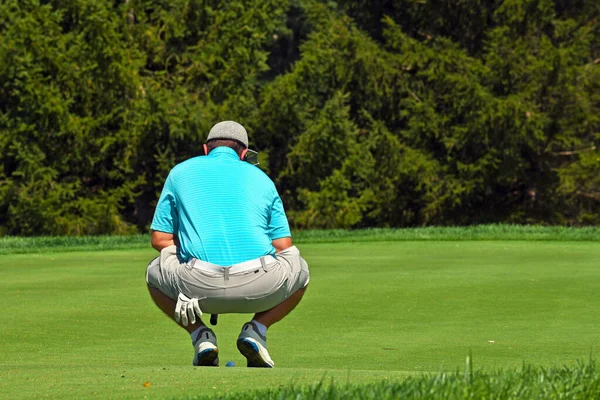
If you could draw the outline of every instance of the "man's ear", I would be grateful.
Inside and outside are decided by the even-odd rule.
[[[244,161],[246,157],[248,150],[249,149],[244,149],[241,154],[240,157],[241,160]]]
[[[206,155],[208,155],[208,149],[206,144],[204,144],[203,147],[205,154]]]

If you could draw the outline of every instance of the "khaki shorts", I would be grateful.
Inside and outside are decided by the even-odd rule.
[[[194,259],[184,263],[178,258],[176,246],[169,246],[161,251],[160,256],[154,259],[147,268],[146,282],[175,301],[180,292],[191,298],[198,298],[202,312],[212,314],[239,313],[256,313],[270,309],[282,302],[299,289],[306,287],[309,281],[309,272],[307,263],[300,255],[299,250],[294,246],[276,254],[276,257],[268,256],[226,268]]]

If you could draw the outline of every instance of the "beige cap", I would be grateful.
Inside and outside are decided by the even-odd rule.
[[[218,139],[222,139],[235,140],[241,142],[248,149],[248,136],[246,131],[244,127],[240,124],[234,121],[223,121],[214,125],[211,129],[208,136],[207,141]]]

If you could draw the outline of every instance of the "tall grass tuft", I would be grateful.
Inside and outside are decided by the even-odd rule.
[[[479,371],[473,371],[470,357],[467,357],[467,366],[464,372],[447,373],[413,376],[398,382],[383,381],[374,384],[360,385],[328,383],[324,380],[313,386],[301,388],[291,387],[225,395],[221,397],[191,397],[191,399],[200,399],[217,398],[225,400],[242,400],[317,399],[322,400],[345,399],[429,399],[433,400],[460,399],[494,399],[498,400],[509,399],[566,399],[581,400],[600,399],[600,374],[593,359],[586,363],[580,362],[575,366],[570,367],[546,368],[525,365],[519,370],[501,370],[490,373]]]

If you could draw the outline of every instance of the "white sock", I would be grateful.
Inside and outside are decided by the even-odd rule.
[[[253,322],[256,326],[257,327],[259,332],[262,336],[266,336],[267,328],[266,326],[257,321],[253,319],[251,322]]]
[[[190,334],[191,338],[193,343],[195,343],[199,335],[200,331],[203,327],[199,327]]]

